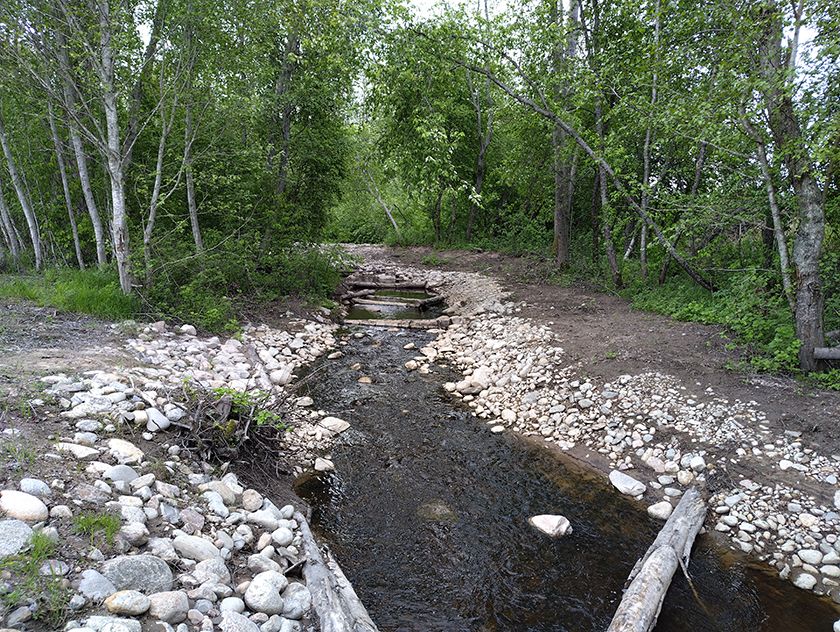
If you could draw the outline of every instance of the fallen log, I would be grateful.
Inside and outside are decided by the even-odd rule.
[[[300,512],[295,512],[294,519],[298,522],[302,538],[305,560],[302,573],[312,597],[312,604],[319,621],[321,632],[378,632],[377,628],[369,616],[366,609],[357,595],[336,561],[330,558],[325,561],[304,517]]]
[[[816,347],[814,350],[814,358],[818,360],[840,360],[840,347]]]
[[[346,300],[369,296],[375,294],[375,289],[363,289],[355,291],[349,291],[342,295],[342,300]]]
[[[654,628],[666,594],[674,574],[679,567],[687,568],[693,543],[703,524],[706,514],[706,505],[698,488],[691,488],[684,495],[647,552],[635,565],[628,578],[628,585],[607,632],[650,632]]]

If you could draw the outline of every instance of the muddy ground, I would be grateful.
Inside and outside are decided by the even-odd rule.
[[[717,396],[730,400],[755,401],[767,415],[769,424],[777,429],[801,431],[804,443],[819,447],[822,454],[840,454],[840,392],[815,388],[793,378],[739,372],[726,368],[745,358],[743,350],[729,349],[731,342],[723,328],[677,321],[668,317],[635,309],[622,297],[580,285],[562,286],[549,282],[551,266],[548,262],[496,253],[465,251],[440,251],[425,247],[399,248],[363,247],[355,249],[360,254],[367,253],[380,260],[420,267],[479,272],[496,277],[511,294],[510,300],[527,303],[519,314],[551,327],[571,359],[580,365],[580,375],[607,381],[626,373],[659,372],[676,376],[687,386],[695,385],[698,398],[710,386]],[[433,267],[423,262],[431,253],[435,255]]]

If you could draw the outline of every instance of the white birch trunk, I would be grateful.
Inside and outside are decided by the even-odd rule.
[[[48,102],[48,120],[57,160],[63,191],[74,243],[74,247],[78,265],[81,270],[85,269],[85,266],[80,243],[77,224],[73,208],[67,173],[59,136],[51,103]]]
[[[17,169],[11,150],[2,117],[0,117],[0,143],[5,156],[9,173],[27,224],[34,253],[36,270],[40,271],[43,266],[43,253],[39,228],[35,214],[28,197],[21,177]]]

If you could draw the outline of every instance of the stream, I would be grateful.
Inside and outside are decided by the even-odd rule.
[[[443,390],[442,383],[461,378],[445,367],[435,366],[429,375],[406,371],[402,365],[418,352],[402,349],[409,341],[421,348],[432,335],[408,330],[395,332],[371,327],[353,327],[367,335],[359,339],[349,334],[342,358],[321,363],[307,388],[318,406],[350,422],[352,428],[338,437],[332,451],[336,472],[300,477],[295,491],[313,507],[312,527],[327,541],[381,632],[602,631],[608,626],[631,568],[651,543],[662,524],[649,518],[640,504],[619,495],[605,479],[563,455],[511,433],[494,434]],[[838,613],[829,602],[791,586],[743,557],[717,547],[709,536],[699,537],[689,566],[697,598],[682,575],[675,577],[656,628],[658,632],[695,631],[724,632],[749,631],[808,632],[830,630]],[[571,521],[574,533],[554,541],[527,524],[530,515],[559,512]],[[372,385],[357,382],[362,375],[372,378]]]

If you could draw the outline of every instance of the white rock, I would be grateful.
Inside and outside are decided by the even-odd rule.
[[[93,458],[99,455],[99,450],[94,448],[78,444],[66,442],[60,442],[56,444],[56,449],[60,452],[64,452],[72,454],[76,458],[80,460],[84,460]]]
[[[316,471],[323,472],[333,471],[335,468],[334,464],[331,460],[320,457],[316,457],[314,464],[314,468]]]
[[[318,424],[335,434],[343,432],[349,428],[350,428],[350,424],[342,419],[335,417],[329,416],[322,419]]]
[[[528,521],[535,528],[551,537],[556,538],[564,536],[572,532],[572,528],[568,519],[561,515],[543,514],[530,517]]]
[[[46,520],[49,515],[46,505],[36,496],[15,490],[5,490],[0,493],[0,512],[11,518],[27,522],[38,522]]]
[[[123,439],[113,438],[106,443],[112,455],[122,464],[139,464],[144,457],[144,452],[132,443]]]
[[[177,535],[173,541],[173,546],[178,553],[183,557],[197,561],[201,561],[218,558],[220,555],[219,550],[209,541],[199,536],[185,535]]]
[[[170,419],[162,412],[155,408],[150,408],[145,411],[147,415],[146,429],[151,432],[156,432],[165,430],[169,428],[171,424]]]
[[[15,555],[28,545],[33,533],[31,528],[24,522],[19,520],[12,519],[10,520],[0,520],[0,559],[8,556]]]
[[[817,583],[817,579],[813,575],[803,572],[798,574],[794,580],[793,579],[793,584],[800,589],[809,590],[813,589]]]
[[[148,597],[137,591],[133,590],[122,590],[114,593],[105,599],[104,604],[107,610],[112,613],[125,615],[136,616],[144,614],[149,608],[150,602]]]
[[[621,471],[614,470],[610,473],[609,478],[610,482],[623,494],[634,496],[642,494],[646,491],[646,487],[644,484]]]
[[[250,609],[270,615],[283,613],[284,601],[280,594],[288,585],[288,581],[282,573],[275,571],[266,571],[256,575],[250,583],[244,595],[244,601]]]
[[[706,463],[702,456],[697,455],[691,458],[689,466],[694,472],[703,472],[706,468]]]
[[[659,520],[666,521],[670,516],[673,510],[671,503],[667,501],[662,501],[652,505],[647,508],[647,513],[652,517]]]

